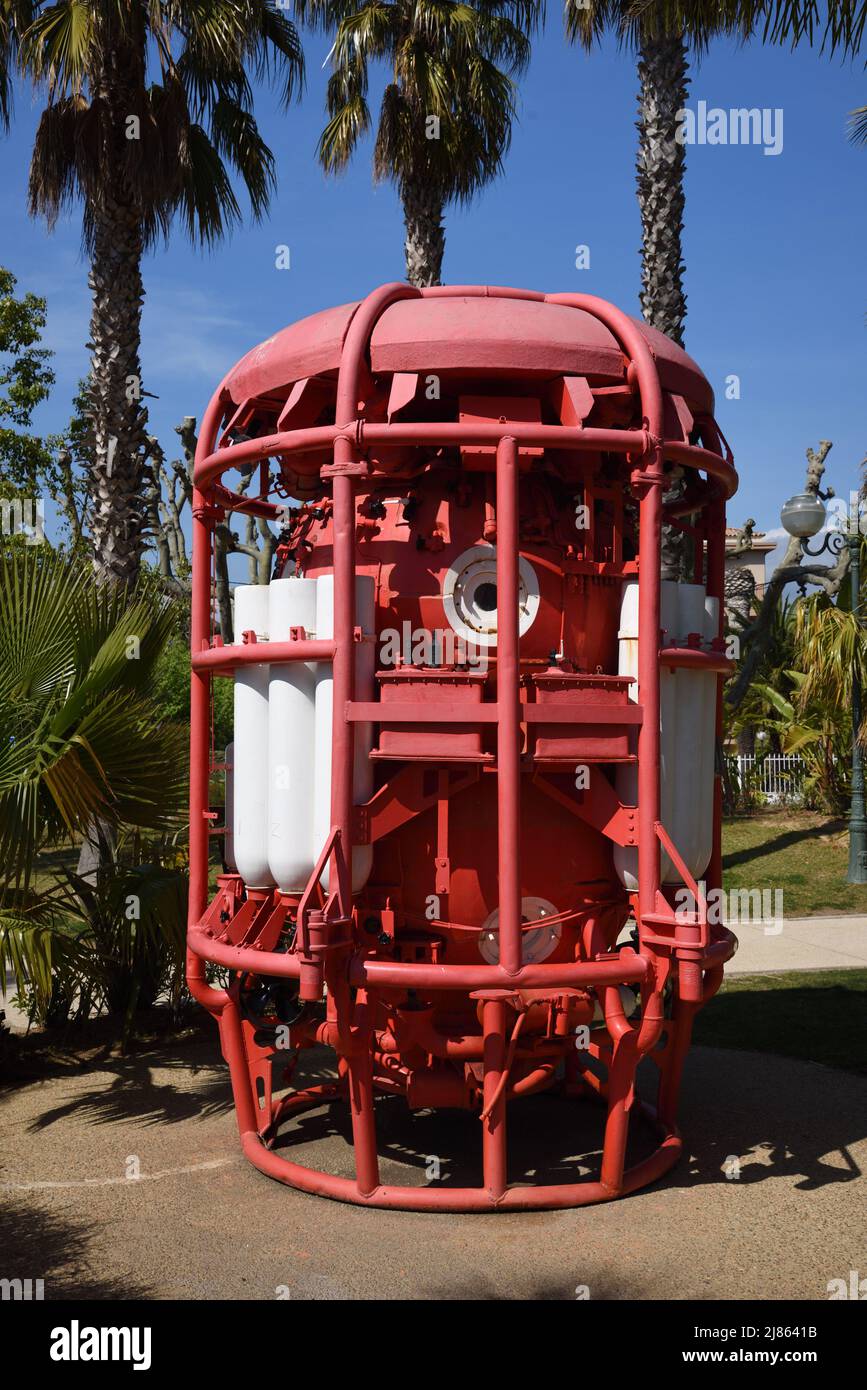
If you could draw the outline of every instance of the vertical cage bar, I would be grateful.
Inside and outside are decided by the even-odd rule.
[[[206,814],[209,808],[211,674],[191,669],[190,704],[189,833],[189,873],[188,926],[197,924],[205,912],[208,900],[209,824]],[[205,498],[200,489],[193,487],[192,507],[191,652],[198,653],[209,644],[211,627],[211,565],[213,545],[213,524]],[[187,979],[192,993],[199,1003],[215,1012],[225,1005],[227,994],[207,986],[204,961],[187,949]],[[195,460],[204,459],[215,446],[218,429],[223,417],[223,402],[219,391],[210,401],[202,420]]]
[[[348,917],[352,909],[351,875],[353,782],[355,725],[346,718],[346,706],[353,697],[354,678],[355,578],[355,491],[353,477],[339,474],[333,478],[333,528],[334,624],[332,759],[331,818],[340,833],[337,851],[338,883],[341,917]]]
[[[644,712],[638,738],[638,806],[639,840],[638,851],[639,911],[641,918],[655,911],[660,879],[660,857],[656,829],[660,813],[660,599],[661,591],[660,556],[663,481],[661,469],[651,466],[661,461],[654,457],[641,480],[644,491],[640,504],[639,537],[639,619],[638,664],[639,699]],[[661,455],[660,447],[653,450]]]
[[[517,974],[521,966],[520,785],[519,612],[518,515],[518,449],[516,439],[506,436],[498,444],[496,462],[497,543],[496,548],[497,589],[497,777],[498,803],[498,928],[500,963],[509,975]]]
[[[505,1193],[507,1183],[506,1090],[505,1085],[496,1101],[506,1060],[506,1042],[505,1038],[506,1006],[500,999],[486,999],[483,1006],[484,1052],[484,1072],[483,1095],[485,1109],[492,1107],[483,1122],[483,1181],[491,1200],[495,1202]]]

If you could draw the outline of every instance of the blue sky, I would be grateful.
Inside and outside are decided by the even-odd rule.
[[[867,101],[867,71],[806,49],[796,53],[719,42],[693,71],[690,106],[783,108],[783,152],[771,157],[755,146],[690,146],[687,151],[686,284],[689,302],[686,343],[717,391],[717,417],[735,452],[742,487],[729,506],[730,525],[752,515],[763,529],[779,528],[779,503],[802,485],[805,447],[832,439],[827,476],[840,494],[857,485],[859,463],[867,450],[865,415],[867,152],[846,142],[846,113]],[[369,145],[341,179],[325,179],[313,157],[323,117],[326,39],[306,36],[307,86],[302,102],[284,113],[268,91],[259,92],[256,115],[277,157],[279,189],[266,222],[239,228],[228,243],[211,253],[191,249],[180,232],[147,259],[143,344],[144,386],[160,398],[150,403],[151,423],[168,451],[174,444],[173,427],[185,413],[199,416],[222,373],[251,346],[298,316],[358,297],[378,283],[403,276],[402,219],[393,189],[372,186]],[[640,231],[633,174],[637,80],[634,59],[610,41],[590,57],[565,45],[555,9],[520,90],[520,114],[504,176],[471,206],[448,212],[445,279],[593,292],[638,313]],[[76,381],[87,371],[88,292],[76,213],[49,233],[25,211],[26,167],[40,106],[24,88],[18,94],[12,132],[0,145],[5,231],[0,256],[26,289],[48,296],[48,343],[56,352],[57,386],[36,421],[44,432],[64,427]],[[275,269],[276,245],[290,245],[291,270]],[[574,268],[577,244],[590,245],[590,270]],[[724,399],[728,375],[740,377],[740,400]]]

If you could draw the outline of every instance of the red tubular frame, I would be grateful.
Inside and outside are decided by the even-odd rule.
[[[728,454],[664,438],[663,393],[653,352],[634,320],[595,296],[444,286],[426,292],[395,283],[376,290],[358,307],[347,330],[339,368],[335,425],[291,431],[216,449],[228,397],[221,386],[203,417],[194,473],[191,697],[189,986],[194,997],[218,1019],[245,1154],[262,1172],[303,1190],[356,1203],[423,1210],[483,1210],[576,1206],[625,1194],[655,1180],[674,1163],[682,1150],[673,1115],[694,1012],[718,987],[736,940],[720,929],[711,941],[701,909],[694,922],[678,923],[660,889],[660,839],[671,845],[660,822],[659,672],[661,659],[669,665],[695,663],[722,675],[726,659],[684,648],[660,650],[660,549],[666,457],[708,474],[707,590],[723,599],[724,504],[738,483]],[[355,563],[355,478],[368,472],[362,452],[372,445],[495,444],[498,594],[510,607],[499,628],[496,697],[500,961],[495,965],[443,965],[372,960],[338,932],[331,947],[317,956],[319,938],[352,918],[353,738],[365,706],[354,703]],[[518,463],[520,447],[624,452],[633,466],[632,485],[639,498],[639,690],[643,713],[638,732],[638,949],[572,964],[521,965],[520,722],[518,640]],[[227,470],[275,455],[283,457],[328,444],[334,461],[322,470],[333,487],[334,635],[331,641],[298,640],[268,645],[268,661],[333,661],[334,705],[330,849],[336,873],[325,914],[299,913],[300,956],[229,943],[206,919],[208,893],[210,682],[261,657],[255,645],[210,644],[213,531],[227,506],[272,516],[273,503],[228,492],[221,480]],[[392,303],[408,297],[482,294],[541,300],[582,310],[604,323],[624,351],[641,401],[642,429],[620,430],[526,424],[370,424],[358,415],[366,355],[377,319]],[[372,1001],[377,989],[481,990],[484,1044],[483,1185],[477,1188],[385,1187],[379,1180],[374,1117]],[[508,1049],[506,1004],[518,989],[559,989],[594,985],[605,1000],[608,1057],[607,1116],[600,1180],[549,1186],[508,1186],[506,1140]],[[277,1106],[269,1130],[260,1130],[237,998],[206,983],[205,961],[264,976],[300,977],[305,968],[329,983],[329,1021],[322,1035],[335,1041],[348,1090],[356,1158],[356,1178],[337,1177],[295,1164],[267,1147],[280,1120],[336,1097],[340,1086],[315,1087],[286,1096]],[[636,1062],[654,1048],[666,1026],[660,999],[674,957],[680,964],[680,990],[655,1113],[641,1107],[660,1133],[660,1145],[649,1158],[625,1171],[625,1149]],[[637,1027],[624,1017],[617,985],[642,984],[643,1018]],[[710,888],[720,887],[720,799],[716,798],[714,855],[707,875]],[[702,433],[719,447],[719,438],[709,424]]]

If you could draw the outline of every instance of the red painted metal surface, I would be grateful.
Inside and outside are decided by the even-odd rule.
[[[397,283],[285,329],[251,352],[226,376],[203,418],[194,482],[188,977],[193,995],[218,1019],[245,1155],[265,1173],[304,1190],[362,1204],[444,1211],[565,1207],[621,1196],[659,1178],[678,1158],[677,1097],[695,1013],[718,988],[735,938],[707,920],[706,902],[660,818],[660,668],[692,669],[720,676],[729,668],[721,644],[666,646],[661,635],[659,562],[664,490],[674,464],[687,474],[686,501],[668,509],[668,519],[686,517],[710,596],[723,598],[724,506],[738,479],[712,417],[713,393],[695,363],[678,346],[597,298],[470,286],[420,291]],[[332,662],[334,682],[330,831],[303,894],[248,889],[236,873],[224,872],[209,904],[210,682],[257,662]],[[280,574],[334,575],[334,638],[319,641],[301,631],[259,653],[254,639],[224,646],[213,632],[212,570],[215,527],[230,506],[273,518],[286,497],[298,499],[277,555]],[[356,690],[355,575],[375,580],[377,641],[387,631],[453,634],[445,591],[455,560],[495,546],[496,633],[480,664],[442,651],[379,671],[374,690]],[[387,1185],[379,1177],[375,1096],[402,1095],[411,1108],[456,1106],[478,1112],[481,1181],[474,1187]],[[520,1124],[522,1098],[553,1087],[600,1107],[599,1176],[554,1186],[510,1182],[508,1127]],[[272,1147],[280,1132],[305,1110],[336,1103],[349,1107],[355,1156],[355,1177],[338,1177],[296,1164]],[[307,1047],[326,1045],[336,1055],[335,1081],[273,1096],[270,1070],[282,1000],[292,1003],[287,1062]],[[639,575],[638,702],[630,701],[615,662],[622,584]],[[373,723],[374,796],[357,806],[353,774],[357,729]],[[661,847],[695,893],[696,912],[675,914],[674,890],[660,883]],[[630,1118],[646,1121],[659,1138],[652,1155],[626,1166]],[[638,846],[638,892],[627,894],[613,869],[612,846]],[[620,761],[637,761],[637,804],[621,804],[612,776]],[[659,1083],[654,1105],[638,1099],[635,1068],[643,1057],[655,1063]],[[363,888],[351,889],[352,849],[370,844],[374,865]],[[259,492],[234,493],[226,474],[261,462]],[[708,889],[720,886],[718,794]],[[226,990],[206,983],[208,960],[231,971]],[[572,514],[580,497],[589,519],[579,534]],[[627,1016],[622,990],[629,986],[641,1004]],[[629,945],[617,944],[631,914],[637,927]],[[528,624],[526,571],[537,585]],[[578,788],[574,765],[587,763],[590,781]],[[265,1013],[250,1011],[254,986]]]

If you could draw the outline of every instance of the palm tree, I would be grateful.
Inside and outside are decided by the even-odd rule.
[[[328,120],[317,149],[322,165],[330,174],[344,169],[372,122],[368,103],[369,65],[379,59],[391,66],[391,78],[382,97],[373,155],[374,178],[394,182],[404,206],[406,278],[417,287],[439,284],[445,241],[443,211],[450,202],[467,202],[498,175],[510,144],[516,94],[515,79],[527,68],[531,37],[542,15],[539,0],[477,0],[476,5],[447,0],[296,0],[296,14],[308,26],[335,33],[327,98]]]
[[[683,346],[687,299],[683,283],[682,233],[684,224],[686,155],[682,119],[688,98],[690,49],[700,54],[716,34],[751,34],[763,0],[713,3],[708,0],[565,0],[566,35],[589,51],[608,29],[615,31],[621,43],[637,52],[639,85],[636,184],[642,228],[640,304],[645,321]],[[663,527],[661,569],[663,579],[681,579],[689,564],[689,542],[687,533],[668,525]],[[683,493],[683,480],[675,475],[664,500],[673,501]]]
[[[853,675],[858,688],[867,690],[867,638],[856,612],[858,604],[853,602],[849,578],[834,603],[824,594],[811,595],[798,603],[795,635],[798,653],[798,662],[805,674],[803,694],[805,701],[818,700],[839,711],[842,723],[845,712],[851,709],[853,696]],[[861,546],[862,566],[867,560],[867,548],[862,538]]]
[[[19,67],[47,90],[47,103],[37,130],[30,171],[29,200],[32,213],[45,215],[50,226],[67,206],[79,200],[83,208],[83,243],[89,256],[92,299],[89,406],[93,427],[91,539],[98,573],[129,584],[138,572],[146,513],[142,490],[145,471],[147,413],[142,403],[140,343],[143,256],[179,217],[191,241],[207,245],[218,241],[242,215],[231,181],[234,171],[245,187],[254,217],[264,213],[275,183],[274,159],[254,119],[251,76],[275,81],[286,104],[302,82],[303,62],[296,27],[268,0],[58,0],[54,3],[3,0],[8,76],[8,51],[16,44]],[[8,86],[0,69],[0,115],[8,111]]]
[[[686,151],[678,115],[687,107],[690,49],[699,54],[716,34],[751,33],[758,5],[709,3],[705,0],[652,0],[644,5],[634,0],[565,0],[566,35],[589,50],[611,29],[623,45],[637,52],[639,85],[636,181],[642,228],[640,308],[646,321],[682,345],[686,312],[686,296],[683,285],[682,229],[684,224]]]
[[[801,755],[806,767],[804,790],[811,801],[832,815],[841,815],[849,804],[847,753],[851,747],[851,727],[841,716],[839,707],[825,699],[806,695],[807,677],[803,672],[792,670],[785,673],[793,691],[788,697],[773,687],[760,683],[755,686],[757,696],[773,714],[767,715],[764,721],[767,729],[776,733],[784,753]]]
[[[169,722],[157,698],[156,678],[159,658],[177,622],[167,599],[156,596],[153,588],[102,584],[87,565],[17,538],[8,542],[0,559],[0,863],[0,971],[11,967],[21,985],[28,980],[47,997],[52,965],[79,955],[80,941],[63,925],[70,912],[69,894],[46,881],[43,854],[73,847],[83,828],[97,821],[118,833],[143,830],[155,835],[177,832],[183,823],[186,787],[184,726]]]
[[[794,47],[819,40],[822,51],[844,55],[858,53],[867,17],[865,0],[828,0],[821,14],[814,0],[650,0],[565,0],[564,11],[567,36],[590,50],[606,30],[614,31],[622,44],[637,52],[639,84],[636,180],[642,227],[641,309],[646,321],[682,345],[686,306],[683,277],[682,233],[684,212],[685,145],[678,137],[678,115],[687,105],[690,53],[699,56],[716,36],[734,35],[746,39],[758,33],[763,42]],[[860,112],[852,113],[853,139],[867,139],[867,122]]]

